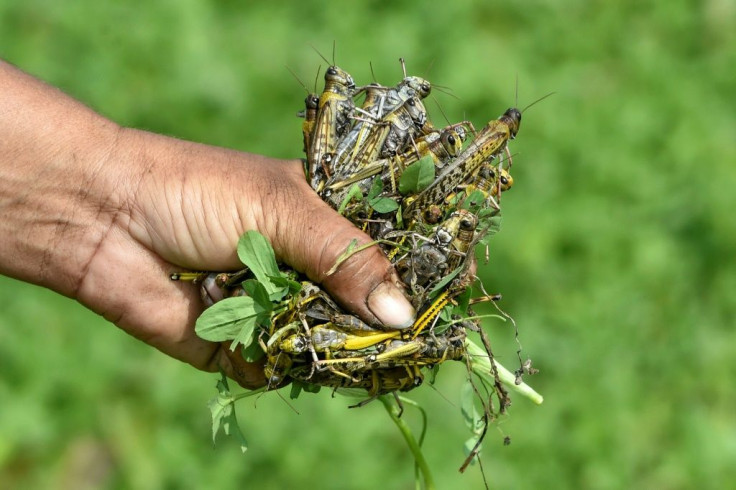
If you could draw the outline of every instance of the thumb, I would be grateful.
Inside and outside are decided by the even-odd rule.
[[[391,264],[376,244],[351,255],[333,274],[326,275],[354,240],[359,247],[370,243],[372,239],[321,200],[304,179],[299,161],[290,171],[298,172],[298,178],[292,180],[293,188],[286,199],[280,199],[274,206],[274,212],[269,214],[280,217],[263,228],[272,230],[271,237],[275,251],[279,258],[324,287],[339,304],[369,323],[390,328],[408,328],[415,320],[415,311],[407,298],[403,285]]]

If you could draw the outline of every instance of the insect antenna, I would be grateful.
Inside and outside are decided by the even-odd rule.
[[[444,94],[454,98],[457,100],[461,100],[459,97],[452,93],[451,89],[449,87],[438,85],[433,84],[432,87],[438,91]]]
[[[318,68],[314,83],[314,93],[318,92],[317,91],[317,85],[321,68],[321,65],[318,65]]]
[[[444,400],[450,405],[454,407],[456,407],[456,405],[448,398],[433,384],[429,383],[428,386]]]
[[[404,79],[405,78],[407,78],[407,73],[405,63],[405,61],[403,57],[400,57],[399,59],[402,69]]]
[[[537,103],[555,94],[557,92],[553,91],[545,95],[526,106],[523,110],[519,111],[522,113]]]
[[[301,80],[295,73],[288,65],[285,65],[286,68],[297,81],[305,90],[308,94],[310,93],[309,89],[306,86]],[[316,87],[316,82],[315,85]]]
[[[425,74],[424,78],[428,78],[433,67],[436,59],[434,57],[430,62],[426,70],[425,69]]]
[[[374,70],[372,63],[373,62],[369,62],[369,65],[371,73],[372,78],[374,83],[378,83],[377,79],[375,75]]]
[[[282,401],[298,415],[300,415],[300,413],[277,389],[276,393]]]
[[[438,100],[434,97],[432,97],[432,98],[438,107],[442,115],[446,122],[447,122],[448,126],[451,125],[451,124],[446,114]]]
[[[315,52],[329,65],[330,63],[328,59],[324,56],[322,54],[318,49],[311,44],[310,45]],[[334,63],[333,64],[334,66]]]

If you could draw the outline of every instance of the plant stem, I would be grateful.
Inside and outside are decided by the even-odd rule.
[[[428,465],[422,453],[419,445],[415,439],[407,423],[398,417],[398,408],[391,400],[388,395],[383,395],[378,397],[389,415],[402,434],[410,449],[423,476],[426,490],[435,490],[435,485]]]
[[[232,401],[234,402],[243,398],[245,398],[256,395],[267,391],[265,386],[257,389],[243,392],[232,395]]]
[[[491,370],[491,360],[485,350],[470,340],[466,338],[466,346],[467,354],[470,358],[471,366],[474,373],[492,383],[493,381]],[[492,361],[497,371],[500,380],[507,386],[518,393],[528,398],[536,404],[541,404],[544,398],[532,388],[523,382],[517,385],[515,375],[495,360]]]

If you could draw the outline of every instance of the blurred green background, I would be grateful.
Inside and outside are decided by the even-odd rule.
[[[563,9],[548,1],[506,2],[354,2],[328,7],[315,0],[265,3],[193,0],[134,2],[0,0],[0,56],[69,93],[118,123],[208,143],[280,157],[300,157],[303,90],[284,66],[311,85],[321,61],[310,43],[330,57],[334,39],[337,62],[360,83],[371,82],[370,61],[380,82],[393,85],[401,79],[398,57],[406,58],[409,71],[451,88],[460,100],[434,92],[451,120],[471,119],[478,128],[514,104],[517,78],[519,107],[553,90],[557,94],[525,112],[519,137],[513,142],[515,187],[504,196],[504,228],[493,240],[490,264],[482,270],[488,290],[503,293],[502,307],[516,318],[525,352],[542,372],[526,380],[546,397],[541,407],[517,397],[509,415],[487,437],[482,461],[493,488],[719,488],[736,478],[736,222],[734,218],[736,173],[736,4],[728,0],[649,2],[566,2]],[[223,439],[212,449],[207,401],[215,392],[216,375],[200,373],[136,341],[76,303],[39,288],[0,277],[0,488],[296,488],[413,488],[412,458],[379,403],[348,411],[349,400],[324,393],[296,400],[297,414],[274,394],[240,404],[239,419],[252,447],[244,457],[233,440]],[[482,488],[478,467],[459,475],[465,430],[456,401],[465,369],[460,365],[443,368],[436,392],[426,386],[410,394],[429,409],[430,425],[425,451],[440,488]],[[508,324],[488,325],[499,360],[514,369],[515,344]],[[438,125],[444,121],[432,101],[427,104]],[[416,428],[419,415],[407,407],[406,418]],[[501,445],[504,433],[513,437],[510,447]]]

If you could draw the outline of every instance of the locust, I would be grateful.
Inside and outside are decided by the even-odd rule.
[[[404,147],[410,136],[428,133],[426,109],[419,98],[411,97],[374,124],[367,136],[361,143],[356,145],[350,153],[338,162],[339,170],[332,182],[351,178],[367,165],[388,154],[394,154]]]
[[[311,145],[311,141],[314,130],[316,124],[319,107],[320,97],[315,93],[309,93],[305,99],[305,103],[304,120],[302,124],[303,142],[303,151],[308,155]]]
[[[400,152],[395,156],[400,163],[400,166],[404,168],[426,156],[431,157],[437,168],[441,168],[450,160],[458,155],[462,148],[463,143],[467,137],[467,133],[463,126],[469,126],[474,133],[474,129],[469,121],[462,122],[448,126],[439,131],[435,130],[411,143],[406,150]]]
[[[336,390],[345,390],[358,389],[365,390],[370,400],[377,396],[398,391],[408,391],[421,385],[424,378],[420,370],[416,368],[403,366],[394,368],[380,369],[355,373],[351,376],[332,376],[329,371],[313,374],[310,378],[305,378],[309,373],[307,368],[296,369],[292,372],[293,378],[334,388]],[[361,406],[366,403],[362,402],[355,406]]]
[[[436,233],[436,239],[438,246],[443,247],[447,255],[447,267],[449,271],[455,270],[465,259],[475,238],[475,231],[478,225],[478,219],[476,215],[465,209],[461,209],[452,213],[450,217],[438,226]]]
[[[319,108],[319,96],[316,92],[317,79],[319,78],[320,67],[318,68],[314,86],[314,92],[310,91],[293,71],[287,65],[287,69],[301,86],[304,88],[307,93],[305,100],[305,109],[296,113],[297,117],[305,118],[302,124],[303,142],[303,150],[306,156],[309,151]]]
[[[330,323],[312,327],[309,334],[300,333],[289,336],[279,343],[279,349],[290,354],[299,354],[307,352],[309,343],[317,353],[328,353],[339,350],[346,350],[353,351],[368,348],[386,340],[395,338],[400,335],[400,331],[382,332],[377,332],[366,335],[353,335],[341,330],[335,325]]]
[[[325,73],[325,87],[319,98],[318,110],[307,156],[308,179],[312,188],[318,191],[322,188],[325,182],[331,175],[331,169],[338,143],[338,139],[346,132],[350,124],[350,119],[355,107],[353,100],[355,84],[351,75],[339,67],[333,65],[328,67]]]
[[[356,90],[356,94],[362,92],[365,94],[365,98],[360,108],[354,110],[362,117],[356,117],[354,126],[348,132],[340,141],[335,152],[335,166],[338,168],[345,163],[347,157],[350,153],[351,149],[361,146],[368,135],[373,125],[382,118],[384,111],[383,109],[386,96],[386,93],[389,89],[376,83],[373,83]]]
[[[496,166],[490,163],[487,163],[482,165],[477,174],[465,189],[465,195],[470,196],[475,190],[479,191],[484,197],[483,207],[491,207],[496,210],[500,210],[499,202],[501,193],[511,188],[513,184],[513,179],[509,172],[500,165]]]
[[[463,152],[459,154],[455,160],[442,170],[439,176],[405,208],[405,215],[415,214],[417,209],[421,209],[433,204],[439,204],[464,181],[469,178],[479,169],[481,165],[494,159],[502,152],[507,150],[507,143],[517,136],[521,120],[521,112],[515,108],[509,108],[501,117],[490,122],[478,132],[477,136]]]

